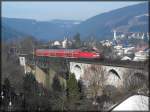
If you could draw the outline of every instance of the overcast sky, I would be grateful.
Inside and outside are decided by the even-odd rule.
[[[105,12],[127,6],[137,4],[142,3],[141,1],[139,2],[117,2],[87,2],[89,1],[83,2],[79,2],[75,1],[69,2],[65,1],[61,2],[39,2],[16,2],[12,1],[14,2],[2,2],[2,17],[19,18],[27,18],[39,20],[45,21],[44,20],[62,19],[65,20],[85,20],[91,17],[99,14]]]

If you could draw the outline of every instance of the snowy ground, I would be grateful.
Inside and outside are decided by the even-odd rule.
[[[139,111],[148,111],[149,109],[149,97],[141,95],[134,95],[128,98],[112,110],[113,111],[124,111],[122,110],[127,111],[134,111],[132,110]]]

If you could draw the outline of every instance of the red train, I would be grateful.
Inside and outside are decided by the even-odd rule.
[[[39,56],[54,57],[69,58],[86,58],[90,59],[94,58],[93,59],[97,58],[101,58],[101,57],[100,53],[99,53],[95,51],[89,51],[78,49],[36,49],[35,52],[35,56]]]

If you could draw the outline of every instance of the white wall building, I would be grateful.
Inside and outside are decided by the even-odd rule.
[[[60,46],[61,45],[59,41],[54,41],[54,44],[52,45],[56,46]]]
[[[123,46],[122,45],[118,45],[113,47],[115,48],[113,49],[119,50],[123,48]]]
[[[131,58],[127,56],[125,56],[120,60],[131,60]]]
[[[65,48],[66,48],[72,45],[72,42],[67,39],[69,38],[65,37],[64,36],[64,40],[62,42],[62,47]]]
[[[64,37],[64,40],[62,42],[62,46],[63,48],[67,48],[68,43],[68,39]]]
[[[127,48],[123,48],[124,52],[124,54],[130,54],[134,53],[134,51],[135,47],[125,47]]]
[[[135,53],[135,57],[134,57],[133,61],[144,61],[149,58],[149,53],[144,51],[139,51]]]
[[[20,65],[24,67],[24,71],[26,75],[26,65],[25,60],[26,62],[25,57],[21,57],[23,56],[19,57],[19,59]]]
[[[116,30],[113,30],[114,34],[114,38],[112,39],[116,40],[117,39]]]
[[[118,46],[114,46],[115,51],[114,49],[114,51],[117,55],[118,56],[123,56],[124,52],[123,47],[122,45],[116,45]]]
[[[111,41],[107,40],[103,41],[101,41],[102,45],[105,46],[109,46],[107,47],[112,46],[113,43]]]

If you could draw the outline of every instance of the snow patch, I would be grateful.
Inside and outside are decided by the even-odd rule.
[[[116,107],[112,110],[114,111],[148,111],[149,109],[149,97],[140,95],[135,95],[133,96],[132,96],[127,99],[120,104]]]
[[[139,18],[143,16],[149,16],[149,14],[141,14],[143,15],[136,16],[134,17]]]

